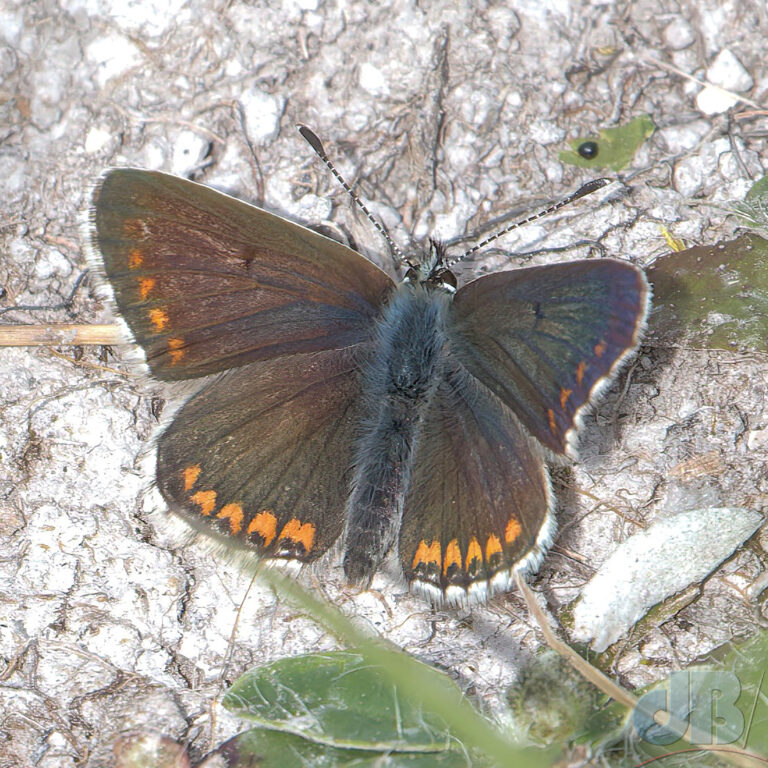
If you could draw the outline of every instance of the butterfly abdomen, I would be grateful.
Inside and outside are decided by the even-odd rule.
[[[434,394],[445,341],[445,315],[450,297],[442,291],[418,285],[402,284],[383,312],[376,329],[375,353],[363,371],[362,389],[364,414],[354,454],[354,473],[346,515],[344,569],[349,580],[356,583],[369,581],[393,543],[401,521],[404,497],[411,475],[411,462],[421,423]]]

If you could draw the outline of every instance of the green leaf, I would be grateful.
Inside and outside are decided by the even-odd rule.
[[[312,654],[286,659],[249,671],[235,682],[223,699],[223,705],[237,715],[270,728],[297,734],[313,741],[339,747],[387,751],[440,751],[451,747],[452,739],[444,720],[426,710],[417,702],[402,696],[380,666],[368,663],[360,653],[344,651]],[[422,664],[448,698],[461,699],[459,688],[445,675]]]
[[[523,749],[504,731],[478,712],[466,697],[460,696],[457,700],[457,688],[450,679],[402,652],[394,653],[390,646],[370,636],[357,626],[336,607],[315,597],[293,580],[280,573],[277,569],[253,565],[253,560],[249,567],[260,579],[275,589],[279,594],[345,643],[353,647],[372,665],[380,667],[399,694],[413,702],[421,702],[424,709],[437,714],[450,724],[451,734],[473,758],[478,768],[487,763],[478,761],[478,753],[489,764],[519,768],[545,768],[551,765],[557,750],[540,750]]]
[[[308,740],[293,734],[261,728],[253,728],[230,739],[208,755],[196,768],[285,768],[289,766],[311,766],[315,768],[433,768],[465,768],[468,764],[465,756],[452,752],[420,754],[410,753],[397,753],[385,756],[381,752],[352,749],[342,749]]]
[[[755,235],[745,235],[735,240],[711,246],[699,246],[660,257],[646,272],[654,292],[650,329],[657,339],[666,342],[679,342],[712,349],[752,349],[764,351],[768,345],[768,242]]]
[[[754,183],[748,192],[745,199],[749,201],[760,198],[766,197],[768,194],[768,176],[765,176]]]
[[[642,115],[624,125],[599,131],[598,137],[581,137],[570,142],[572,149],[559,152],[559,158],[561,162],[590,169],[610,168],[617,171],[625,167],[631,160],[644,141],[652,135],[656,126],[648,115]],[[578,153],[578,148],[586,142],[594,142],[597,146],[597,154],[593,157],[584,157]]]

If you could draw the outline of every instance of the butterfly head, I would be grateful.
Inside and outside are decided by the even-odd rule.
[[[408,267],[403,282],[435,289],[441,289],[449,293],[455,293],[457,286],[456,276],[447,268],[444,247],[438,242],[430,239],[428,249],[421,260],[415,263],[407,260]]]

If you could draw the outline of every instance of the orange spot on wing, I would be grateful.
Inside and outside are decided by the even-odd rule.
[[[150,322],[154,325],[156,330],[160,333],[170,321],[167,314],[163,309],[152,309],[149,313]]]
[[[136,269],[142,266],[144,259],[143,255],[140,250],[134,248],[129,255],[128,260],[128,265],[130,269]]]
[[[268,547],[275,538],[277,531],[277,518],[270,510],[263,510],[257,514],[249,524],[246,533],[249,535],[255,533],[262,537],[264,541],[264,547]]]
[[[607,344],[603,339],[597,344],[595,345],[594,350],[595,355],[599,358],[603,355],[607,348]]]
[[[292,518],[283,528],[278,539],[280,540],[287,538],[294,542],[302,545],[307,553],[311,551],[313,545],[315,532],[315,526],[310,523],[306,523],[302,524],[298,519]]]
[[[502,551],[502,546],[499,537],[494,534],[491,534],[486,541],[486,559],[490,561],[491,557],[496,554],[500,554]]]
[[[189,491],[196,483],[201,473],[201,466],[197,464],[185,468],[182,473],[184,480],[184,490]]]
[[[441,547],[439,541],[433,539],[429,544],[426,540],[421,540],[418,546],[413,562],[412,566],[414,570],[420,565],[431,565],[435,566],[439,569],[441,564],[442,556]]]
[[[144,278],[139,281],[139,289],[140,295],[142,300],[146,300],[149,294],[155,286],[156,282],[155,278]]]
[[[201,507],[201,514],[208,516],[215,510],[217,492],[210,490],[206,491],[199,491],[191,496],[189,500]]]
[[[568,399],[572,393],[572,389],[567,389],[561,388],[560,395],[560,405],[562,410],[565,410],[566,404]]]
[[[217,514],[217,518],[229,519],[230,528],[232,535],[238,535],[242,529],[243,519],[243,511],[241,506],[235,503],[231,503],[224,506]]]
[[[461,553],[457,539],[452,539],[446,547],[443,568],[444,575],[447,574],[448,570],[451,566],[455,565],[461,568],[462,562]]]
[[[473,561],[482,561],[482,550],[477,538],[473,537],[469,543],[465,563],[465,570],[469,571]]]
[[[511,517],[508,522],[505,531],[505,542],[509,544],[513,543],[519,536],[522,530],[520,523],[515,517]]]
[[[171,365],[177,364],[185,356],[186,352],[182,349],[185,343],[183,339],[177,338],[169,338],[168,341],[169,352],[171,357]]]
[[[582,361],[577,365],[576,378],[577,382],[580,386],[582,384],[584,376],[586,369],[586,362]]]
[[[557,428],[556,424],[554,411],[552,409],[548,409],[547,412],[548,417],[548,421],[550,429],[553,434],[557,434]]]

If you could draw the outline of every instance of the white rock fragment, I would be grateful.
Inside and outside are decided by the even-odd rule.
[[[389,87],[386,78],[380,69],[367,62],[360,64],[358,79],[361,87],[367,92],[373,96],[378,97],[383,97],[389,95]]]
[[[672,50],[681,50],[691,45],[695,39],[695,34],[690,24],[684,18],[678,18],[667,25],[663,32],[663,38],[667,47]]]
[[[703,187],[706,176],[701,159],[697,156],[685,158],[676,164],[673,175],[673,188],[684,197],[691,198]]]
[[[49,280],[57,275],[65,277],[72,273],[72,265],[64,256],[61,252],[55,249],[41,251],[35,264],[34,274],[40,280]]]
[[[173,150],[171,162],[171,172],[177,175],[185,176],[198,167],[204,158],[208,150],[209,142],[196,132],[189,130],[183,130],[173,139]]]
[[[703,88],[696,97],[697,107],[706,114],[718,114],[726,111],[738,103],[737,93],[749,91],[754,83],[752,77],[732,51],[726,48],[720,51],[713,61],[707,71],[707,81],[718,88],[708,87]],[[727,93],[720,89],[731,92]]]
[[[297,200],[295,205],[291,206],[290,213],[297,215],[300,219],[311,223],[322,222],[330,219],[333,211],[333,207],[330,199],[326,197],[322,197],[311,193],[307,193]]]
[[[754,82],[751,76],[740,61],[731,50],[726,48],[721,51],[715,58],[707,71],[707,79],[710,83],[735,92],[747,92],[753,87]]]
[[[88,132],[85,139],[84,146],[85,152],[90,154],[97,153],[107,145],[111,137],[111,133],[103,128],[94,126]]]
[[[687,511],[656,522],[647,529],[630,537],[617,548],[586,586],[574,609],[572,639],[582,642],[590,641],[594,651],[602,652],[622,636],[655,605],[695,583],[700,582],[757,530],[763,521],[762,515],[749,509],[725,507]]]
[[[725,112],[734,106],[739,102],[738,98],[718,88],[705,87],[696,95],[696,107],[703,113],[708,115],[719,114]]]
[[[668,126],[657,130],[655,137],[656,141],[662,141],[666,144],[667,150],[670,154],[680,154],[688,152],[696,147],[707,134],[711,128],[709,121],[702,119],[685,124]]]
[[[115,34],[110,34],[93,41],[86,49],[86,55],[89,61],[97,66],[96,77],[99,86],[103,88],[110,79],[120,75],[137,66],[141,58],[139,50],[131,41],[121,35]]]
[[[110,0],[103,1],[62,0],[60,6],[71,15],[81,12],[91,16],[108,18],[113,25],[123,31],[144,38],[162,36],[172,27],[182,28],[192,20],[194,12],[189,6],[188,0],[121,0],[117,3]]]
[[[268,93],[256,87],[253,87],[241,95],[240,100],[244,110],[248,134],[252,141],[259,144],[268,144],[276,138],[279,132],[280,122],[285,106],[285,99]]]

